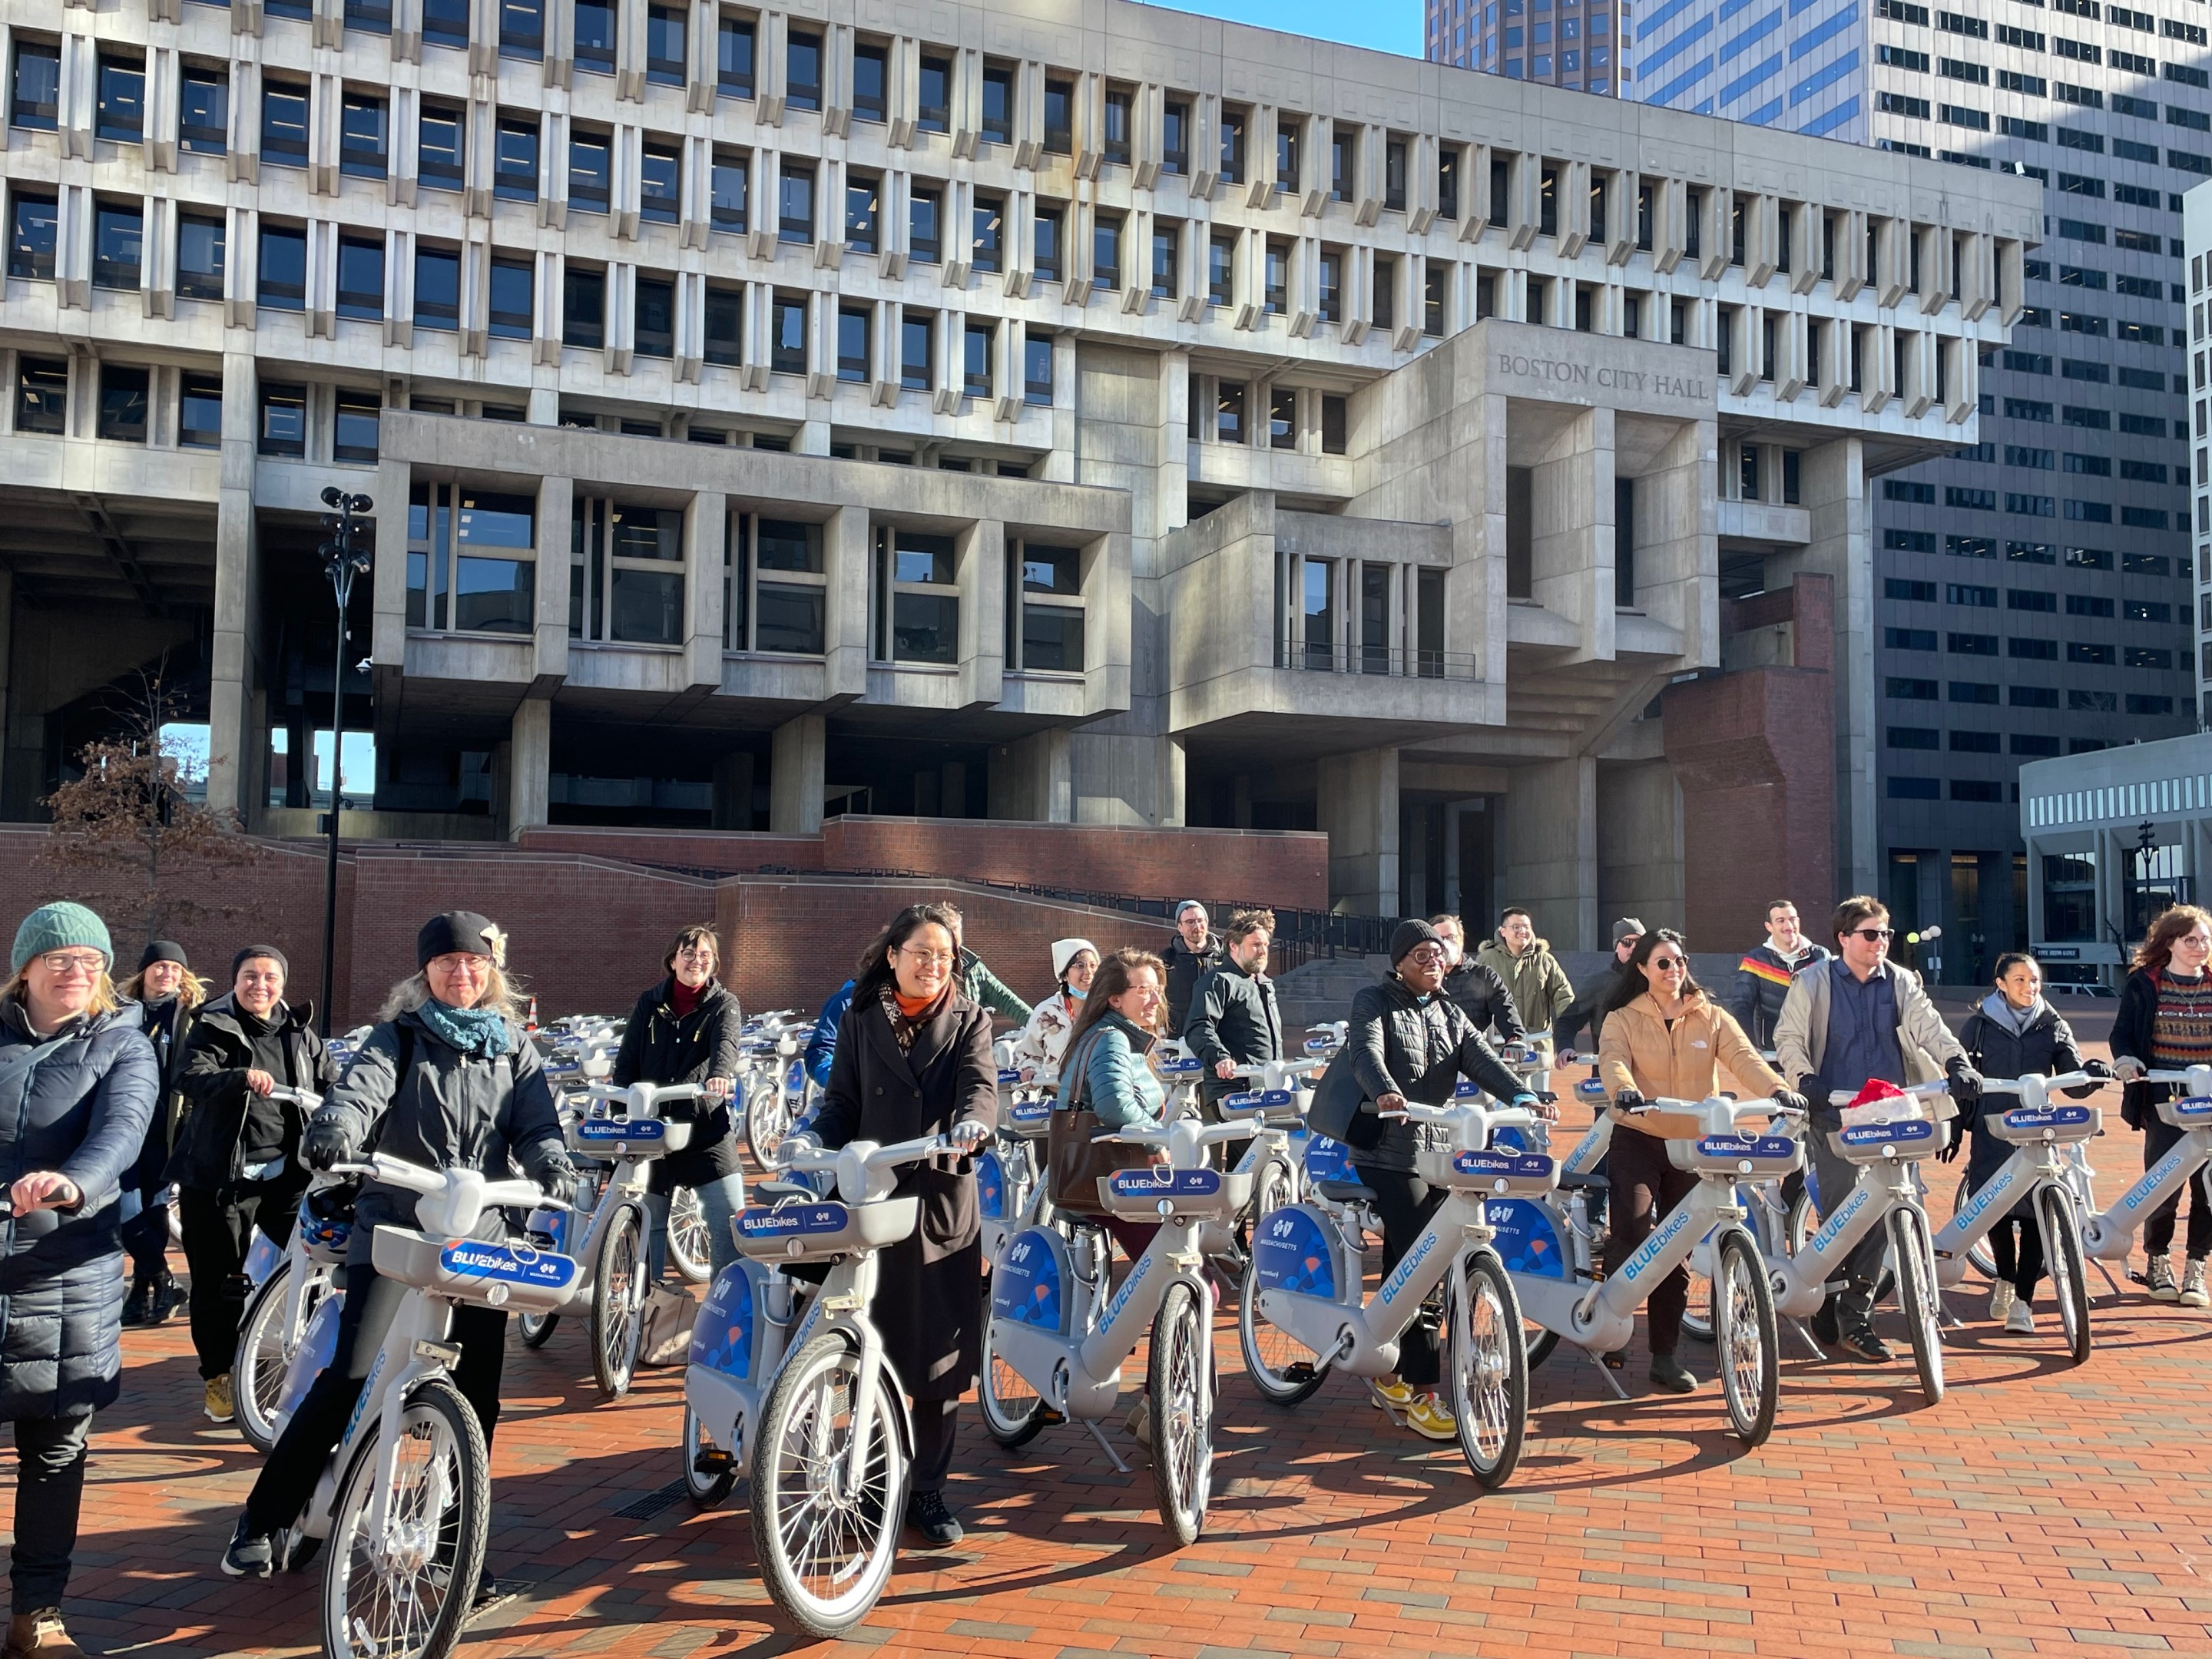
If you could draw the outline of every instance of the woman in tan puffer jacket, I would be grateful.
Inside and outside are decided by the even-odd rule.
[[[1629,1115],[1627,1109],[1659,1097],[1700,1102],[1719,1091],[1723,1066],[1744,1086],[1759,1088],[1790,1104],[1802,1104],[1751,1045],[1734,1018],[1709,998],[1690,976],[1684,940],[1673,929],[1661,928],[1643,935],[1603,1023],[1599,1073],[1611,1098],[1615,1126],[1608,1156],[1613,1215],[1604,1266],[1608,1275],[1620,1271],[1662,1216],[1682,1200],[1697,1183],[1695,1175],[1675,1168],[1666,1157],[1665,1140],[1698,1135],[1698,1120],[1686,1113]],[[1686,1270],[1679,1266],[1651,1293],[1647,1303],[1652,1382],[1670,1392],[1690,1392],[1697,1381],[1674,1358],[1689,1281]],[[1604,1357],[1608,1368],[1620,1369],[1626,1356],[1619,1352]]]

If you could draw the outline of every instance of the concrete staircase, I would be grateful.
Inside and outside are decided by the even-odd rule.
[[[1386,968],[1380,958],[1340,954],[1334,958],[1312,961],[1279,977],[1275,982],[1286,1045],[1293,1044],[1307,1025],[1346,1018],[1352,999],[1358,990],[1380,980]]]

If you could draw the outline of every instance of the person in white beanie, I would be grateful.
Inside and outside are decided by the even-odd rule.
[[[1083,1010],[1083,1005],[1101,958],[1097,947],[1086,939],[1069,938],[1054,941],[1049,950],[1057,981],[1055,991],[1036,1005],[1015,1045],[1015,1064],[1026,1079],[1044,1073],[1057,1073],[1068,1040]]]

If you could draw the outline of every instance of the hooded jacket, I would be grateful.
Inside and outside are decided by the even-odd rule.
[[[1204,976],[1221,966],[1225,959],[1224,947],[1219,935],[1208,932],[1199,951],[1193,951],[1177,932],[1161,953],[1167,971],[1164,988],[1168,1036],[1177,1038],[1182,1035],[1193,996]]]
[[[690,1014],[678,1017],[673,1007],[673,975],[641,994],[628,1022],[611,1072],[611,1082],[622,1088],[638,1081],[667,1084],[702,1083],[715,1076],[735,1081],[739,1075],[743,1018],[738,999],[717,980],[708,980]],[[677,1186],[697,1186],[740,1171],[731,1103],[704,1097],[673,1109],[695,1124],[689,1146],[653,1162],[648,1176],[649,1190],[664,1194]]]
[[[1610,1097],[1631,1089],[1650,1101],[1660,1097],[1699,1103],[1715,1094],[1720,1087],[1719,1068],[1724,1066],[1741,1085],[1769,1095],[1787,1086],[1780,1075],[1766,1065],[1733,1018],[1699,989],[1686,996],[1671,1028],[1648,991],[1607,1016],[1600,1052],[1600,1076]],[[1618,1124],[1632,1131],[1670,1139],[1698,1133],[1697,1121],[1687,1114],[1663,1113],[1641,1119],[1618,1116]]]
[[[254,1066],[253,1045],[241,1024],[234,994],[228,993],[200,1006],[193,1018],[178,1085],[188,1105],[167,1169],[167,1178],[185,1188],[214,1191],[240,1179],[243,1136],[249,1109],[246,1073]],[[313,1004],[278,1003],[267,1023],[283,1048],[289,1076],[277,1078],[278,1083],[326,1094],[337,1079],[337,1072],[314,1030]],[[282,1107],[289,1121],[285,1140],[288,1159],[297,1149],[300,1128],[295,1107]],[[295,1166],[286,1171],[304,1183],[304,1174]]]
[[[1516,958],[1494,935],[1478,948],[1474,959],[1496,975],[1507,988],[1516,1012],[1528,1031],[1545,1032],[1573,1000],[1573,988],[1544,939],[1534,938],[1527,950]]]

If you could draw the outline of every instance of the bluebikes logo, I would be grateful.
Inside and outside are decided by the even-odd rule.
[[[1487,1176],[1541,1179],[1551,1176],[1553,1164],[1547,1155],[1525,1152],[1508,1155],[1474,1150],[1462,1150],[1455,1155],[1451,1165],[1456,1174],[1481,1176]]]
[[[1109,1190],[1115,1197],[1139,1199],[1208,1197],[1218,1194],[1222,1188],[1220,1172],[1206,1169],[1172,1170],[1164,1166],[1151,1166],[1144,1169],[1121,1170],[1109,1178]]]
[[[1433,1231],[1427,1231],[1404,1258],[1377,1293],[1377,1304],[1385,1307],[1391,1305],[1406,1287],[1421,1265],[1437,1246],[1439,1236]]]
[[[465,1239],[449,1243],[440,1253],[440,1265],[446,1273],[459,1277],[493,1280],[538,1288],[559,1290],[567,1287],[575,1277],[579,1266],[573,1258],[520,1245],[489,1244]]]
[[[645,1118],[625,1119],[585,1119],[575,1125],[576,1138],[581,1141],[593,1143],[640,1142],[658,1141],[665,1139],[665,1125],[659,1120]]]
[[[1690,1224],[1691,1217],[1687,1209],[1678,1207],[1633,1255],[1622,1270],[1621,1277],[1632,1284],[1648,1270],[1654,1261],[1672,1245]]]
[[[1155,1259],[1153,1253],[1148,1249],[1133,1264],[1123,1284],[1109,1305],[1102,1319],[1100,1328],[1109,1329],[1115,1325],[1122,1311],[1128,1306],[1139,1283],[1148,1276]]]
[[[1007,1115],[1012,1124],[1027,1127],[1048,1121],[1054,1103],[1047,1099],[1033,1099],[1012,1103]]]
[[[2060,1105],[2040,1109],[2016,1109],[2004,1113],[2003,1122],[2007,1127],[2019,1131],[2077,1127],[2087,1123],[2092,1116],[2088,1107],[2075,1105]]]
[[[848,1212],[842,1203],[796,1204],[780,1207],[751,1207],[740,1212],[737,1220],[741,1237],[756,1240],[831,1234],[842,1231],[848,1224]]]
[[[1850,1196],[1824,1224],[1812,1240],[1811,1248],[1816,1251],[1825,1249],[1851,1220],[1872,1199],[1872,1189],[1863,1186],[1855,1186]]]
[[[2154,1201],[2161,1188],[2170,1180],[2179,1165],[2201,1156],[2201,1152],[2185,1143],[2178,1146],[2142,1177],[2120,1200],[2117,1207],[2131,1213],[2145,1204]]]
[[[1927,1119],[1907,1119],[1884,1123],[1864,1124],[1844,1129],[1841,1137],[1845,1144],[1854,1147],[1893,1144],[1899,1145],[1929,1140],[1935,1135],[1936,1125]]]
[[[1702,1137],[1698,1143],[1698,1152],[1706,1156],[1751,1159],[1757,1161],[1773,1159],[1793,1160],[1797,1144],[1787,1136],[1747,1136],[1718,1135]]]
[[[1960,1233],[1970,1230],[1978,1218],[1992,1205],[2008,1194],[2015,1182],[2012,1168],[2008,1162],[1972,1194],[1969,1200],[1956,1211],[1951,1227]]]

